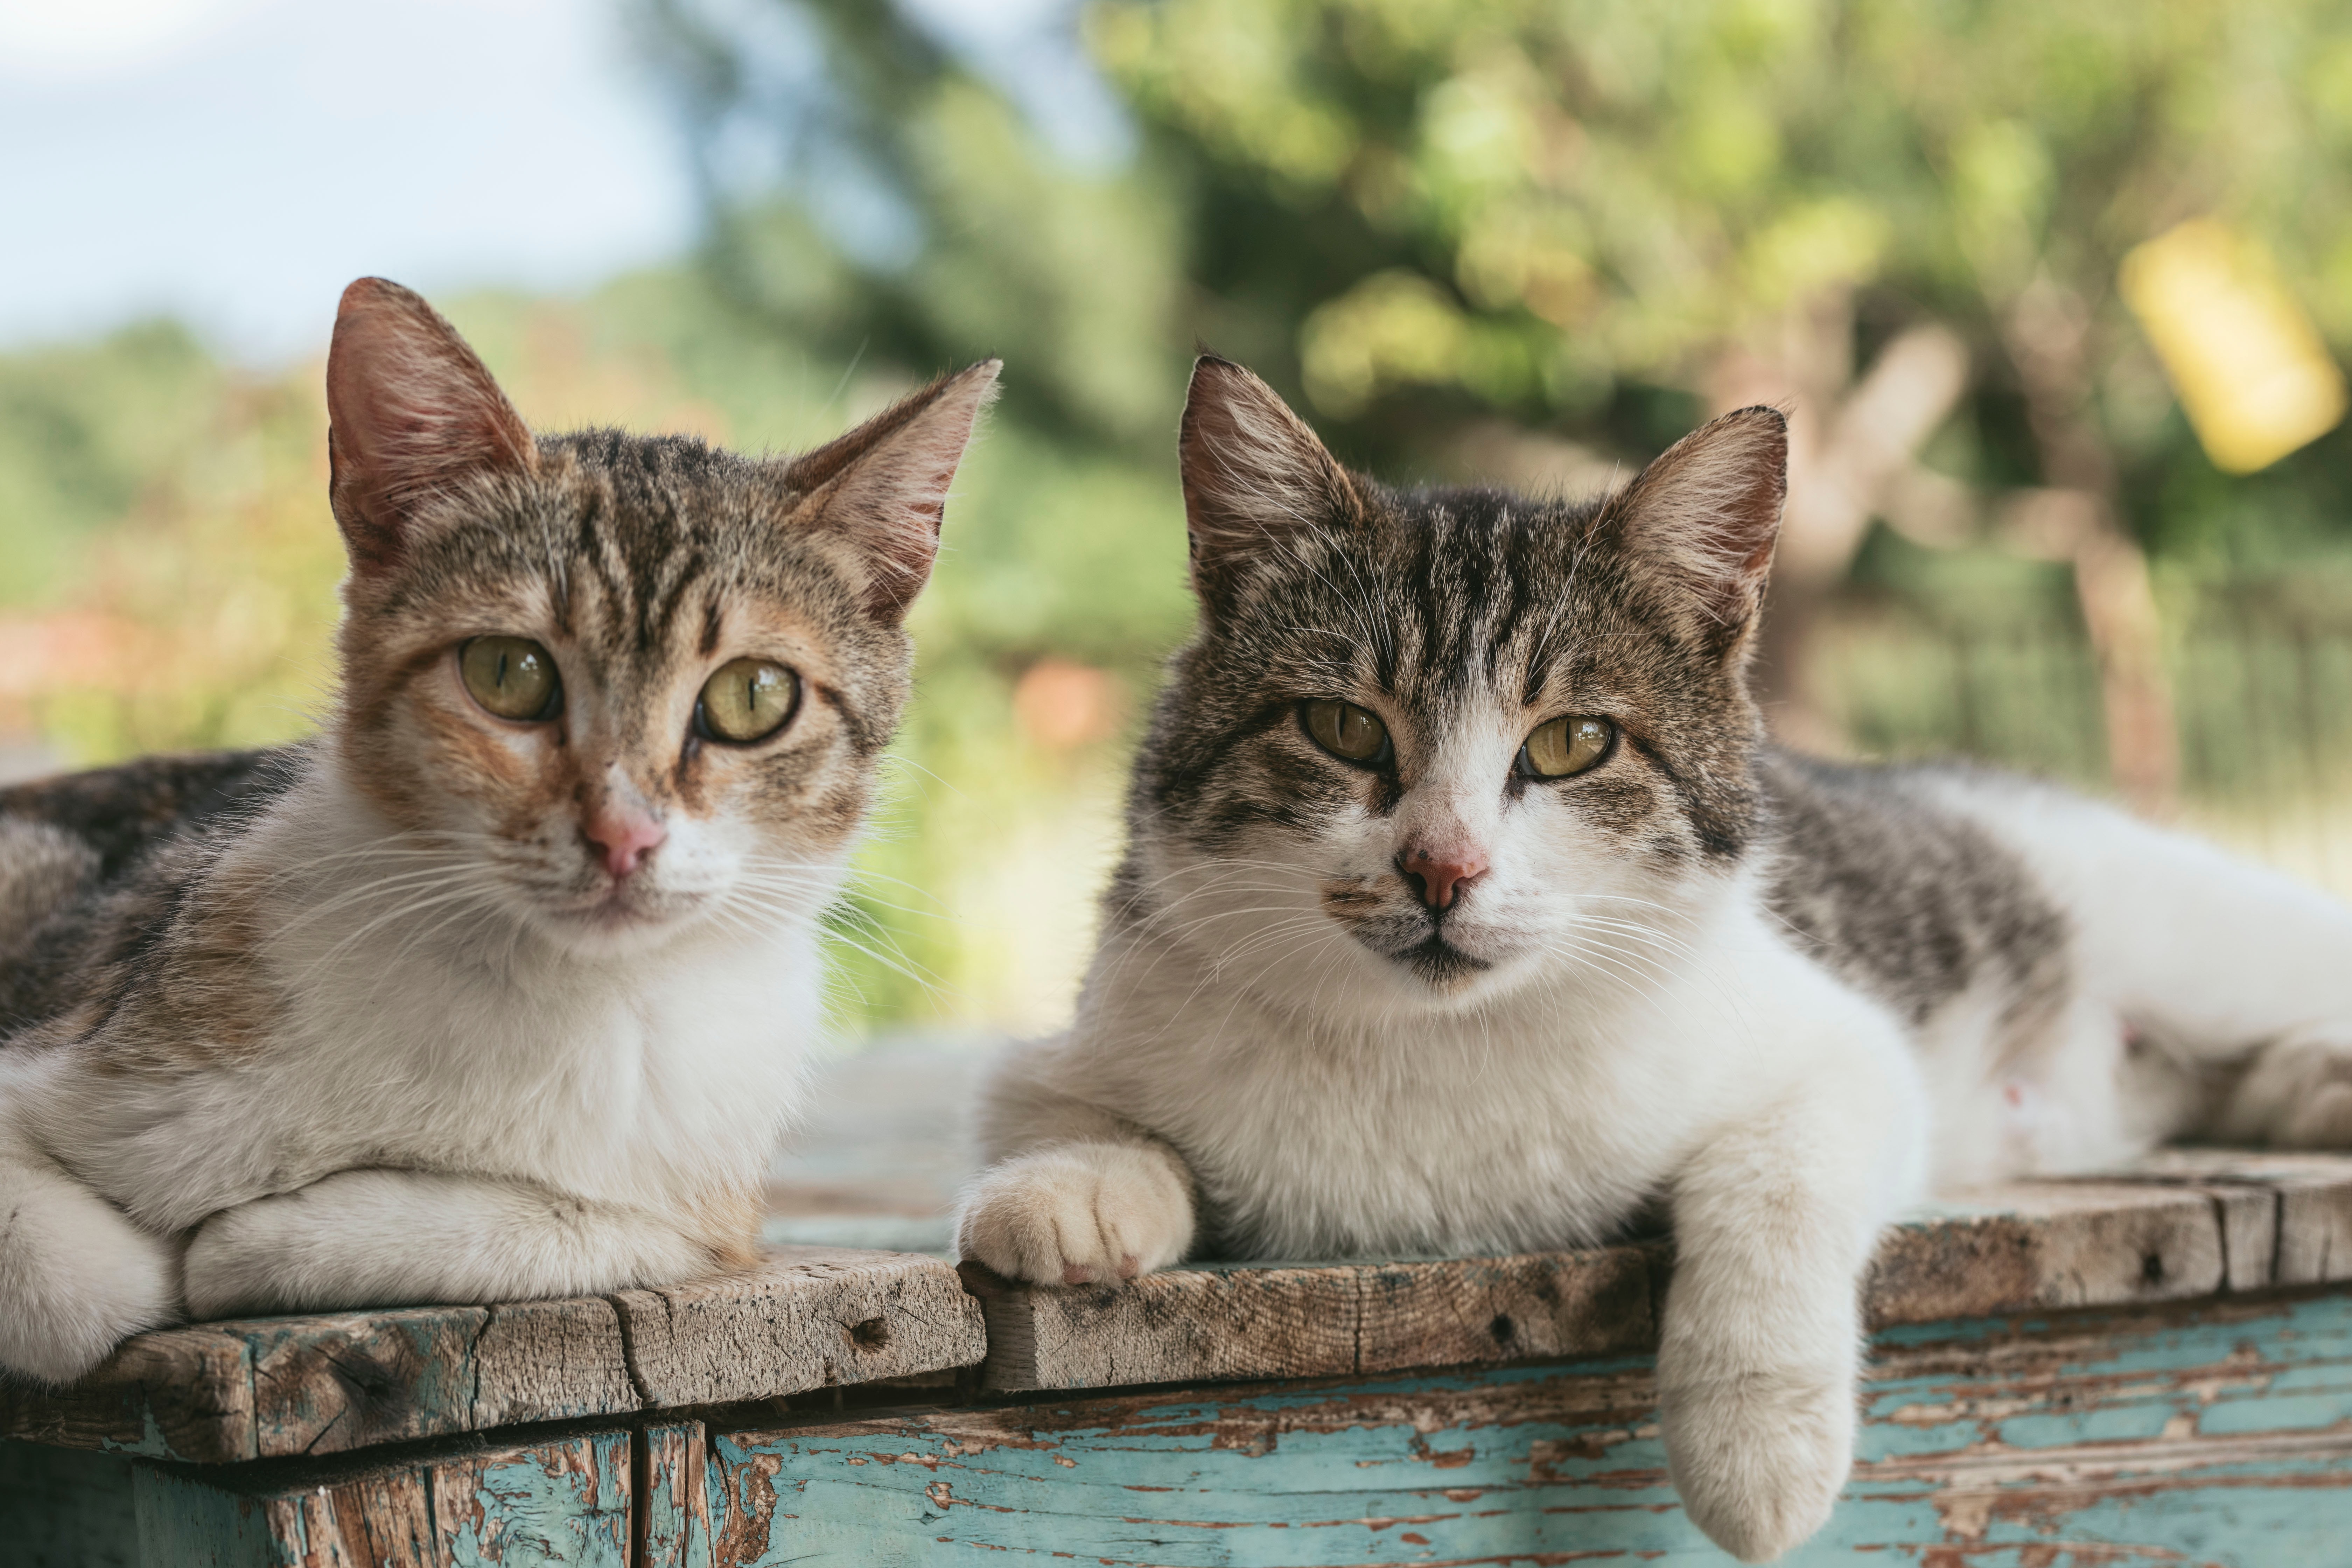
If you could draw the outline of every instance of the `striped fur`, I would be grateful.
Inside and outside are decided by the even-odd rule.
[[[822,1011],[817,940],[909,687],[903,612],[929,569],[947,487],[997,371],[993,362],[935,384],[832,444],[793,460],[747,459],[680,437],[530,434],[459,337],[415,294],[371,279],[347,292],[329,366],[332,506],[351,556],[333,721],[316,741],[268,753],[152,761],[0,791],[0,1367],[43,1380],[78,1376],[124,1333],[187,1314],[572,1294],[675,1279],[745,1258],[767,1156],[800,1101],[802,1063]],[[537,718],[502,719],[467,692],[460,650],[480,637],[531,638],[560,673],[561,699]],[[698,715],[705,681],[741,657],[789,668],[799,697],[779,731],[748,745],[723,742]],[[627,859],[607,847],[619,823],[633,836]]]
[[[1842,769],[1770,750],[1744,674],[1785,483],[1780,416],[1744,409],[1692,434],[1612,497],[1570,503],[1467,488],[1401,492],[1342,469],[1268,389],[1237,367],[1206,359],[1195,374],[1181,452],[1201,626],[1171,667],[1134,771],[1128,853],[1106,900],[1103,939],[1069,1035],[1013,1052],[985,1091],[981,1122],[992,1165],[965,1196],[962,1252],[1003,1274],[1045,1282],[1109,1281],[1196,1254],[1264,1258],[1507,1251],[1590,1245],[1665,1208],[1678,1242],[1659,1366],[1665,1444],[1685,1505],[1714,1540],[1750,1561],[1777,1555],[1818,1528],[1849,1468],[1857,1358],[1856,1286],[1882,1225],[1920,1191],[2029,1172],[2082,1171],[2189,1130],[2282,1142],[2352,1143],[2352,915],[2313,893],[2061,792],[1959,768]],[[1532,777],[1524,746],[1549,722],[1579,714],[1609,720],[1615,739],[1587,772]],[[1314,738],[1312,704],[1349,702],[1384,727],[1386,749],[1353,762]]]

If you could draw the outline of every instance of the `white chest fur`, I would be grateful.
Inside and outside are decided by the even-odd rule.
[[[86,1177],[152,1227],[180,1229],[217,1210],[361,1165],[524,1178],[585,1198],[667,1213],[754,1184],[795,1110],[822,1005],[814,921],[748,930],[714,921],[640,955],[594,961],[533,944],[494,919],[377,925],[384,900],[344,898],[317,882],[282,879],[270,900],[253,976],[278,999],[263,1042],[157,1082],[54,1084],[56,1141],[88,1152]],[[295,815],[279,833],[258,829],[248,851],[269,866],[299,846],[322,861],[318,826]]]

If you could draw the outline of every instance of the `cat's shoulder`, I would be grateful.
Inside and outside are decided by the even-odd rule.
[[[297,745],[271,749],[152,756],[113,766],[34,780],[0,789],[0,1036],[13,1034],[70,1005],[108,971],[122,981],[141,966],[123,961],[151,948],[222,849],[295,785],[305,771],[311,748]]]
[[[274,748],[153,755],[108,767],[70,773],[0,787],[0,820],[41,826],[87,848],[96,858],[99,879],[113,880],[162,842],[187,831],[216,828],[256,811],[290,789],[310,748],[290,745]]]

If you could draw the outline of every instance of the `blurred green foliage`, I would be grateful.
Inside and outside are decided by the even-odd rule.
[[[2087,781],[2100,776],[2099,696],[2063,566],[2020,558],[1993,528],[2003,494],[2070,478],[2087,441],[2157,568],[2193,794],[2204,802],[2316,787],[2352,751],[2352,435],[2341,429],[2250,479],[2208,463],[2113,288],[2119,257],[2177,219],[2211,213],[2260,239],[2339,353],[2352,338],[2352,7],[2285,0],[2117,7],[2070,0],[1106,0],[1071,16],[1136,134],[1131,151],[1074,154],[1039,132],[998,76],[882,0],[628,0],[631,17],[686,126],[709,223],[699,253],[569,300],[488,295],[444,302],[534,423],[691,430],[753,450],[816,443],[941,368],[1002,353],[1008,391],[955,487],[935,582],[916,607],[919,687],[844,937],[845,1009],[855,1018],[1046,1026],[1065,1009],[1118,830],[1123,756],[1164,656],[1190,625],[1171,439],[1190,355],[1206,342],[1265,373],[1353,460],[1398,479],[1461,473],[1498,425],[1608,462],[1639,463],[1702,417],[1729,355],[1786,353],[1791,322],[1827,320],[1853,363],[1922,321],[1953,327],[1972,356],[1968,392],[1922,457],[1976,499],[1970,537],[1935,550],[1879,526],[1854,558],[1832,641],[1839,721],[1866,752],[1961,749]],[[47,647],[45,674],[0,679],[0,731],[33,730],[77,763],[161,747],[265,742],[304,731],[324,685],[340,555],[327,512],[317,365],[263,374],[225,366],[177,327],[149,323],[100,341],[0,355],[0,647]],[[2066,366],[2037,356],[2054,322],[2074,334]]]

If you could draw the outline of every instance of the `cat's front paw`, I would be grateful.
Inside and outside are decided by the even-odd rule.
[[[289,1233],[299,1194],[289,1194],[260,1198],[220,1211],[204,1221],[191,1237],[184,1258],[184,1291],[190,1317],[199,1320],[215,1319],[236,1313],[289,1310],[299,1304],[288,1297],[297,1268]]]
[[[1784,1369],[1751,1371],[1675,1388],[1670,1379],[1661,1408],[1671,1473],[1686,1511],[1713,1542],[1745,1563],[1770,1562],[1803,1542],[1825,1523],[1851,1469],[1855,1422],[1855,1392],[1845,1370]]]
[[[982,1173],[965,1195],[959,1225],[959,1253],[1008,1279],[1055,1285],[1111,1282],[1178,1262],[1191,1245],[1194,1219],[1190,1190],[1169,1155],[1153,1149],[1125,1144],[1082,1143],[1045,1150],[1007,1160]]]

